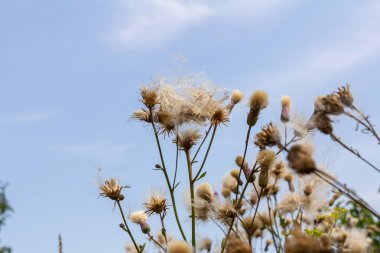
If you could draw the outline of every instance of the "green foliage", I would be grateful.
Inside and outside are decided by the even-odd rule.
[[[3,225],[4,226],[6,218],[8,218],[9,213],[12,211],[12,210],[6,197],[5,190],[7,186],[7,184],[0,182],[0,231]],[[0,247],[0,253],[11,253],[11,249],[8,247]]]
[[[373,249],[373,252],[380,252],[380,220],[376,220],[376,218],[367,210],[360,207],[357,203],[352,201],[348,201],[346,204],[348,211],[348,212],[353,218],[357,218],[358,222],[356,226],[359,228],[364,228],[370,231],[372,235],[373,244],[372,242]],[[340,219],[340,220],[343,224],[347,224],[349,221],[346,216],[345,216]],[[340,204],[338,204],[337,208],[339,208]]]
[[[312,228],[314,229],[305,229],[305,231],[307,234],[316,238],[320,238],[323,234],[324,233],[320,230],[316,228]]]

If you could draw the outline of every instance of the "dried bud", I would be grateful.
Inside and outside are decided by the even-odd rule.
[[[140,92],[142,99],[142,101],[147,108],[151,109],[157,104],[159,104],[159,102],[157,88],[149,87],[146,86],[142,87]]]
[[[239,102],[243,99],[244,95],[240,90],[235,90],[232,92],[231,101],[234,104],[240,103]]]
[[[327,114],[338,115],[342,114],[344,111],[344,106],[340,99],[338,95],[334,94],[329,94],[331,95],[321,96],[317,97],[314,104],[316,113],[317,112],[322,112]]]

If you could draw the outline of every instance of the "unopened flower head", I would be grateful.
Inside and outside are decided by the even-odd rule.
[[[289,96],[284,95],[283,97],[282,95],[281,102],[282,109],[281,112],[281,120],[284,124],[285,123],[289,122],[289,115],[290,109],[292,104],[291,99]]]
[[[113,200],[118,201],[123,199],[123,197],[121,194],[121,190],[124,188],[130,188],[127,186],[121,186],[119,182],[116,178],[112,178],[108,180],[106,180],[100,184],[99,188],[101,192],[100,191],[100,196],[107,197]]]
[[[243,99],[244,95],[240,90],[235,90],[232,92],[231,101],[234,104],[240,103],[239,102]]]
[[[263,109],[268,106],[268,94],[264,91],[259,90],[257,91],[251,95],[249,103],[250,109],[250,110],[247,117],[247,124],[250,126],[254,126],[259,118],[260,112]]]
[[[138,224],[146,223],[148,218],[145,212],[143,211],[138,211],[131,213],[129,217],[129,218],[133,223]]]
[[[256,135],[256,139],[254,143],[261,149],[265,149],[265,147],[271,147],[277,145],[279,145],[281,141],[281,136],[279,131],[276,126],[271,123],[268,124],[262,127],[261,132],[257,133]]]
[[[192,253],[193,251],[190,245],[186,242],[184,241],[174,240],[168,243],[168,249],[167,247],[168,253]]]
[[[182,148],[186,150],[190,150],[191,149],[193,145],[195,145],[198,140],[201,136],[198,130],[196,129],[189,128],[181,132],[178,136],[178,145]]]
[[[257,160],[260,166],[259,185],[259,186],[263,188],[267,186],[268,182],[269,175],[269,171],[275,159],[275,155],[273,151],[267,150],[261,150],[258,156]]]
[[[338,96],[340,100],[345,106],[350,107],[353,105],[353,101],[354,101],[352,94],[350,90],[350,86],[351,85],[347,84],[344,86],[339,87],[337,92],[336,93]]]

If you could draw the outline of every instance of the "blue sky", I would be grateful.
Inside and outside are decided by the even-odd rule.
[[[270,105],[259,122],[263,124],[271,120],[278,121],[281,95],[286,94],[293,98],[295,112],[306,117],[312,112],[314,97],[334,91],[338,85],[350,82],[358,106],[370,115],[374,123],[379,122],[380,62],[380,1],[251,1],[245,0],[223,1],[123,0],[63,1],[16,1],[6,0],[0,2],[0,132],[1,180],[9,182],[8,194],[15,211],[1,232],[2,243],[13,247],[15,252],[55,252],[58,233],[62,233],[65,252],[122,252],[127,239],[118,227],[119,216],[109,201],[97,198],[98,167],[102,169],[101,177],[115,176],[133,187],[126,194],[126,211],[138,210],[151,190],[162,187],[161,175],[150,169],[158,160],[151,129],[128,120],[133,110],[140,107],[138,100],[139,87],[160,74],[168,76],[203,73],[218,86],[230,89],[240,89],[248,94],[257,89],[266,89],[270,95]],[[379,186],[379,175],[323,136],[315,134],[318,162],[325,164],[373,205],[380,207],[380,196],[375,192]],[[208,169],[208,180],[216,185],[233,165],[233,157],[242,152],[244,137],[246,106],[240,105],[233,114],[229,127],[221,129],[210,157]],[[354,132],[355,124],[343,119],[338,122],[337,132],[350,144],[356,147],[378,166],[378,147],[373,138]],[[184,56],[188,60],[178,65],[178,56]],[[253,148],[249,156],[254,156]]]

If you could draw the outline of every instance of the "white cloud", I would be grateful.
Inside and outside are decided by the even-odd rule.
[[[108,159],[112,159],[116,157],[119,157],[124,156],[126,149],[127,148],[123,145],[113,145],[93,144],[81,144],[77,145],[68,145],[52,149],[57,150],[75,154],[88,157],[95,158]]]
[[[38,122],[46,120],[54,116],[56,114],[53,112],[33,112],[29,113],[17,114],[5,117],[2,120],[1,118],[1,122],[8,124],[26,124]]]
[[[217,19],[231,18],[235,19],[243,16],[258,17],[268,16],[268,12],[287,9],[299,0],[282,1],[272,0],[261,1],[239,0],[228,2],[213,1],[201,2],[192,0],[188,1],[166,0],[124,0],[123,18],[118,21],[118,26],[113,33],[113,42],[119,46],[126,48],[155,48],[162,45],[173,37],[193,26],[201,23],[208,19],[212,18]]]
[[[127,20],[123,27],[117,29],[114,36],[118,44],[129,48],[142,47],[153,48],[163,43],[173,36],[186,29],[190,26],[199,22],[211,14],[211,9],[206,5],[193,2],[182,2],[174,0],[140,0],[136,1],[124,1],[125,4]]]

